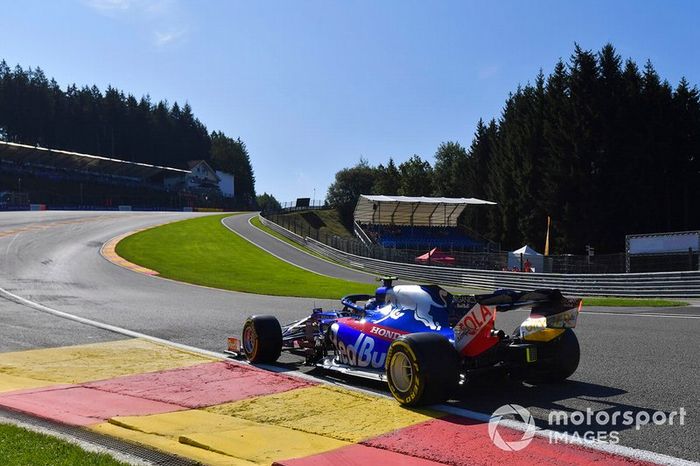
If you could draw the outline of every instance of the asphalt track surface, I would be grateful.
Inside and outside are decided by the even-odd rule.
[[[243,214],[226,218],[222,221],[228,228],[233,230],[259,247],[271,253],[288,262],[319,274],[356,282],[377,284],[376,275],[374,275],[351,269],[306,253],[299,249],[291,246],[275,237],[268,234],[250,224],[249,220],[258,214]]]
[[[215,351],[223,350],[226,336],[239,334],[245,317],[252,313],[274,313],[284,322],[306,315],[313,306],[332,307],[334,301],[263,296],[207,289],[134,273],[107,262],[99,253],[100,245],[115,236],[147,226],[202,215],[187,213],[73,212],[19,212],[0,214],[0,287],[28,299],[58,310],[181,343]],[[695,461],[700,461],[700,383],[700,339],[700,306],[681,308],[585,308],[577,327],[582,353],[581,365],[569,382],[557,385],[535,386],[498,380],[489,380],[468,385],[451,404],[488,414],[503,404],[517,403],[529,409],[542,427],[548,427],[547,417],[550,410],[604,410],[610,413],[629,411],[633,413],[660,411],[667,413],[685,408],[685,425],[648,425],[640,428],[600,426],[591,428],[599,431],[620,430],[620,444]],[[0,352],[120,339],[119,335],[73,323],[0,299]],[[262,245],[277,255],[312,270],[318,265],[319,259],[297,254],[285,243],[275,240]],[[496,325],[509,331],[527,316],[523,311],[500,314]],[[251,234],[242,215],[241,223],[229,221],[227,225],[245,235]],[[592,429],[569,426],[566,430],[573,433]],[[306,370],[299,364],[286,364],[291,370]],[[256,230],[252,241],[262,241]]]

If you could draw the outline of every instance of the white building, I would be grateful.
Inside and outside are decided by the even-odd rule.
[[[233,198],[235,185],[234,178],[232,174],[221,171],[215,170],[205,161],[201,160],[187,162],[191,172],[180,175],[165,177],[164,184],[167,190],[174,191],[185,190],[193,192],[203,192],[220,191],[221,195],[226,198]]]
[[[218,188],[220,179],[215,170],[204,160],[196,160],[188,162],[190,173],[185,176],[186,188],[192,190]]]

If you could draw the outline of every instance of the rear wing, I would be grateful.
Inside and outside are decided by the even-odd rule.
[[[501,289],[491,294],[475,295],[474,298],[479,304],[495,307],[497,312],[505,312],[515,309],[528,307],[531,308],[531,315],[545,316],[544,317],[556,315],[574,308],[580,309],[583,301],[579,298],[565,298],[558,289],[540,289],[532,291],[521,292],[508,289]]]

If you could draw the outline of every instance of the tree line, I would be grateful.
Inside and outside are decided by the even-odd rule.
[[[560,60],[546,77],[541,70],[532,83],[519,87],[508,96],[499,118],[478,124],[471,144],[467,149],[456,142],[446,142],[438,146],[433,165],[416,155],[397,166],[393,161],[374,167],[362,160],[356,166],[339,171],[328,191],[327,202],[350,215],[359,194],[464,197],[477,197],[497,202],[499,206],[467,208],[461,221],[507,248],[529,244],[542,249],[549,215],[552,220],[552,253],[583,253],[587,244],[595,247],[597,252],[622,252],[625,234],[694,230],[700,229],[700,104],[698,88],[684,78],[674,87],[660,77],[649,60],[641,69],[633,60],[623,60],[612,45],[607,44],[597,53],[577,46],[568,61]]]
[[[209,133],[205,125],[196,118],[189,104],[180,105],[176,102],[171,105],[166,101],[152,102],[148,95],[139,98],[110,86],[103,93],[96,85],[79,87],[72,83],[64,91],[54,79],[48,79],[40,68],[25,70],[18,65],[12,70],[3,59],[0,63],[0,140],[110,157],[130,161],[187,169],[188,160],[205,160],[218,169],[234,174],[236,195],[239,200],[250,203],[255,201],[254,175],[246,145],[239,139],[233,139],[220,132]]]

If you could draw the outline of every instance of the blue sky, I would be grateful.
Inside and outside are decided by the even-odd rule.
[[[97,84],[102,90],[109,84],[138,96],[148,93],[155,100],[189,102],[198,118],[210,129],[244,139],[249,149],[259,192],[267,191],[283,201],[305,196],[323,197],[337,170],[355,164],[362,156],[373,164],[386,162],[391,155],[398,164],[415,153],[431,161],[440,142],[454,140],[468,146],[478,119],[497,117],[507,96],[520,83],[532,81],[540,68],[549,73],[557,59],[570,56],[575,41],[585,48],[596,50],[611,41],[622,55],[641,64],[650,58],[661,75],[675,85],[683,75],[693,84],[700,84],[700,2],[660,1],[479,1],[271,1],[99,0],[5,1],[0,12],[0,56],[11,65],[39,67],[61,84]]]

